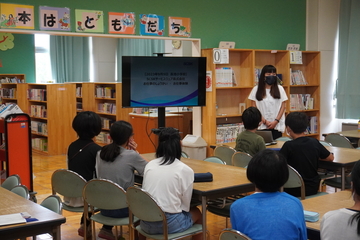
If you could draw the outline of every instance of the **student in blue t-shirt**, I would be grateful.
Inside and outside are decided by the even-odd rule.
[[[307,234],[302,204],[298,199],[284,192],[279,191],[288,179],[289,173],[286,160],[280,153],[267,149],[261,151],[254,156],[250,162],[247,169],[247,177],[255,186],[256,193],[238,200],[231,205],[230,212],[230,217],[232,228],[245,234],[254,240],[259,239],[296,240],[307,240]]]

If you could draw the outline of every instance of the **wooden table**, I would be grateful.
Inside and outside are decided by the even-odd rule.
[[[320,224],[323,216],[326,212],[342,208],[348,208],[353,206],[354,202],[352,198],[352,195],[350,191],[342,191],[333,193],[317,197],[306,199],[301,201],[303,205],[304,210],[316,212],[320,213],[319,221],[315,222],[305,222],[308,229],[308,233],[314,237],[311,238],[308,236],[309,239],[320,239]]]
[[[350,130],[338,132],[336,133],[341,134],[346,137],[351,138],[355,138],[360,139],[360,130],[359,132],[356,128],[356,130]],[[324,138],[327,134],[323,134]]]
[[[203,239],[206,239],[206,204],[208,199],[212,199],[222,197],[226,197],[232,195],[254,191],[256,187],[251,183],[250,183],[246,176],[246,169],[228,165],[221,165],[216,163],[208,162],[201,160],[188,159],[182,158],[181,161],[191,167],[195,173],[202,173],[211,172],[213,175],[213,182],[200,182],[194,183],[193,190],[193,195],[197,197],[201,200],[202,205],[203,235]],[[148,154],[142,154],[143,157],[150,160],[155,158],[153,153]]]
[[[53,237],[54,240],[60,240],[61,236],[60,225],[66,222],[66,218],[31,201],[23,198],[1,187],[0,188],[0,213],[5,215],[6,214],[11,214],[23,212],[26,212],[30,214],[32,218],[38,219],[38,221],[30,222],[19,224],[0,226],[0,235],[2,240],[9,239],[13,239],[24,238],[30,236],[38,235],[46,233],[50,233]]]

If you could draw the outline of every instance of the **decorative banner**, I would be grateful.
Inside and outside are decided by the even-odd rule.
[[[0,33],[0,50],[5,51],[9,49],[12,49],[14,46],[14,38],[13,34],[9,33],[2,33],[4,32]]]
[[[133,13],[122,13],[110,12],[108,13],[109,23],[108,27],[109,29],[109,33],[112,34],[135,34],[135,14]]]
[[[34,7],[29,5],[25,5],[11,4],[0,3],[0,28],[7,28],[28,29],[34,29]]]
[[[59,8],[51,7],[41,6],[39,7],[40,15],[39,13],[40,23],[40,30],[54,30],[65,31],[69,31],[71,30],[70,25],[70,9],[68,8]]]
[[[169,36],[182,37],[190,37],[191,35],[191,20],[190,18],[174,17],[169,17]]]
[[[164,34],[164,17],[153,14],[140,14],[140,35],[144,35],[163,36]]]
[[[102,33],[104,32],[103,11],[99,11],[85,10],[75,9],[76,30],[76,32],[91,32]]]

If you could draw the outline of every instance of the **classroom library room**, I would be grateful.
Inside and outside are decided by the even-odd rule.
[[[0,239],[67,240],[142,240],[147,239],[244,240],[349,240],[360,239],[360,69],[358,65],[360,53],[360,0],[281,0],[167,1],[163,0],[122,2],[114,0],[90,1],[9,0],[0,5]]]

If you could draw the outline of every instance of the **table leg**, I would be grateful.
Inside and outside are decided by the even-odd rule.
[[[52,234],[53,240],[61,240],[61,230],[60,225],[58,226],[53,227],[52,232]]]
[[[346,179],[345,172],[345,167],[342,167],[341,170],[341,190],[345,190],[345,180],[346,182],[345,177]]]
[[[202,232],[203,238],[203,240],[206,240],[207,227],[206,224],[206,217],[207,211],[206,204],[207,200],[206,196],[202,196],[201,198],[202,204],[202,226],[203,234]]]

